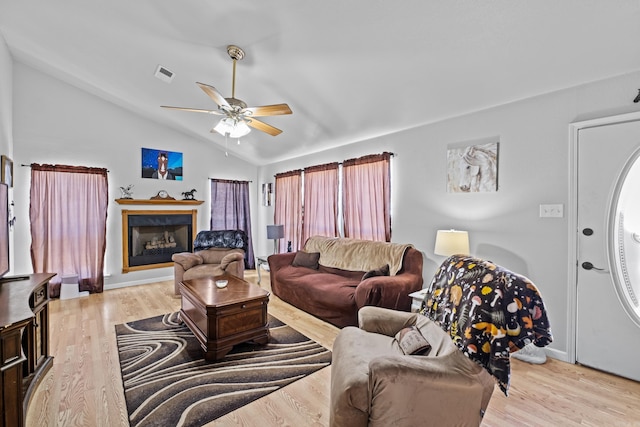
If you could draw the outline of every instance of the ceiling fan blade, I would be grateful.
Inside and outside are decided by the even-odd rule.
[[[163,104],[162,108],[163,108],[186,111],[193,112],[197,112],[210,114],[219,115],[224,115],[224,113],[216,110],[197,109],[193,108],[182,107],[168,106],[164,106]]]
[[[285,103],[281,104],[277,104],[264,106],[253,107],[249,107],[242,110],[243,113],[249,113],[248,115],[252,117],[270,116],[292,114],[292,111],[289,106]]]
[[[246,122],[249,126],[261,131],[269,134],[275,136],[283,132],[279,129],[258,120],[251,118],[246,118]]]
[[[203,83],[197,82],[196,83],[219,107],[225,107],[230,108],[230,106],[226,99],[222,96],[218,90],[212,86]]]

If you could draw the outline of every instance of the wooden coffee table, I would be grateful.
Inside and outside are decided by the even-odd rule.
[[[269,340],[269,333],[267,319],[267,306],[270,293],[259,286],[245,281],[232,275],[226,274],[221,276],[185,280],[179,283],[181,298],[181,318],[198,339],[205,353],[205,360],[210,361],[216,361],[222,359],[231,350],[234,345],[244,342],[253,341],[259,344],[266,344]],[[221,279],[229,280],[226,288],[218,289],[214,282]]]

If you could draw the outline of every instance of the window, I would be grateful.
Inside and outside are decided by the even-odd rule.
[[[276,175],[276,187],[275,224],[285,224],[285,237],[280,244],[280,252],[284,249],[287,242],[292,241],[292,250],[297,250],[302,247],[307,238],[314,235],[339,236],[366,240],[391,241],[390,194],[390,161],[392,153],[385,153],[365,156],[344,161],[342,165],[337,163],[315,166]]]
[[[241,230],[245,232],[247,236],[247,252],[245,255],[245,268],[250,269],[255,268],[255,259],[253,249],[251,231],[250,206],[249,201],[249,181],[236,181],[216,179],[211,179],[211,215],[210,230]]]
[[[108,195],[107,173],[106,169],[75,166],[47,165],[31,164],[30,210],[32,267],[35,273],[44,272],[54,272],[58,274],[50,282],[51,297],[59,295],[62,276],[77,275],[79,279],[79,291],[102,292],[104,279],[103,269],[106,240],[106,226]]]

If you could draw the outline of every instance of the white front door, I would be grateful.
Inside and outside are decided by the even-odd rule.
[[[640,120],[588,128],[579,130],[577,148],[578,159],[577,222],[577,296],[576,359],[578,363],[629,378],[640,381],[640,286],[640,159]]]

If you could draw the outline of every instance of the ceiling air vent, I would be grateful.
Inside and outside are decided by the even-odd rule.
[[[173,80],[174,76],[174,73],[161,65],[158,65],[154,75],[159,79],[167,83],[169,83]]]

